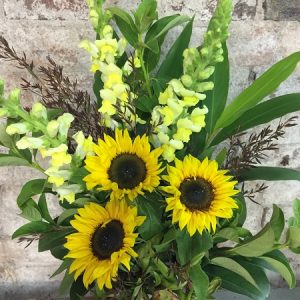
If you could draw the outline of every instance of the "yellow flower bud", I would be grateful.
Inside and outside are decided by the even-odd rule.
[[[50,137],[53,138],[58,134],[59,126],[59,122],[55,120],[51,120],[47,125],[47,132]]]
[[[42,119],[47,120],[47,110],[45,106],[38,102],[36,103],[34,103],[32,107],[30,112],[31,116],[35,117],[39,119]]]

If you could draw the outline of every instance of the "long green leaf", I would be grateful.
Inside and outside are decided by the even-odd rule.
[[[282,252],[278,250],[271,251],[273,252],[268,253],[263,256],[256,259],[254,259],[254,262],[261,265],[261,266],[279,274],[283,277],[288,284],[290,288],[294,288],[296,284],[296,281],[295,274],[290,265],[287,259],[283,254]]]
[[[280,61],[273,66],[268,70],[261,76],[249,87],[244,91],[228,105],[218,120],[214,129],[227,127],[229,125],[239,118],[243,113],[247,111],[253,107],[271,93],[275,91],[278,86],[291,75],[300,60],[300,52],[297,52]]]
[[[165,59],[161,65],[155,77],[164,78],[169,78],[167,79],[177,78],[181,76],[183,72],[183,53],[186,48],[188,48],[190,41],[192,32],[193,24],[193,18],[185,27],[180,35],[171,48],[167,54]]]
[[[249,282],[254,286],[258,288],[258,287],[255,281],[246,269],[233,259],[232,259],[228,257],[214,257],[210,262],[211,264],[219,266],[226,269],[230,270],[235,273],[242,277]]]
[[[0,154],[0,167],[5,166],[31,166],[29,162],[25,159],[18,157],[7,154]]]
[[[52,229],[52,227],[50,224],[40,221],[34,221],[29,223],[28,223],[19,228],[13,233],[12,238],[13,239],[14,239],[21,236],[30,234],[43,233],[48,231]]]
[[[267,123],[273,120],[281,117],[287,114],[298,111],[300,110],[300,93],[296,93],[277,97],[257,105],[251,109],[242,114],[239,118],[227,127],[223,128],[214,139],[211,145],[215,145],[221,142],[231,136],[238,133],[254,127],[258,125]]]
[[[207,292],[209,284],[209,280],[207,275],[202,269],[200,265],[201,264],[199,264],[194,266],[189,270],[189,274],[192,281],[194,292],[195,290],[196,298],[198,300],[206,300]]]
[[[272,181],[295,180],[300,181],[300,173],[299,171],[287,168],[275,167],[270,167],[261,166],[253,168],[244,171],[241,173],[240,178],[241,181],[246,181],[261,180]]]
[[[217,278],[221,278],[222,282],[221,286],[225,289],[232,291],[232,292],[248,296],[252,299],[259,300],[266,300],[262,291],[241,276],[234,272],[225,268],[220,267],[215,265],[207,265],[204,270],[210,277]]]
[[[212,132],[218,119],[222,113],[225,107],[228,95],[229,85],[229,69],[228,52],[226,44],[224,42],[223,47],[224,54],[223,52],[224,62],[216,64],[215,68],[215,72],[209,80],[214,83],[214,89],[206,93],[206,97],[207,96],[204,102],[208,109],[208,113],[206,116],[206,129],[208,133]]]

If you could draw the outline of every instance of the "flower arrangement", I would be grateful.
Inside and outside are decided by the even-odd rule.
[[[0,166],[27,166],[41,171],[41,178],[28,181],[23,187],[17,199],[17,204],[28,223],[16,230],[12,237],[31,242],[38,239],[38,251],[48,251],[63,262],[53,276],[65,272],[60,289],[62,293],[70,292],[70,299],[79,299],[89,293],[100,299],[214,299],[214,294],[220,287],[256,299],[267,299],[270,289],[266,269],[279,273],[291,288],[297,284],[294,273],[282,250],[287,249],[295,253],[300,254],[300,199],[294,202],[294,216],[290,218],[286,229],[283,211],[275,204],[270,220],[258,234],[254,235],[243,226],[247,215],[245,198],[252,200],[255,193],[267,188],[263,185],[256,190],[245,191],[244,182],[256,180],[300,180],[300,173],[291,169],[262,166],[262,162],[267,152],[276,149],[276,141],[283,136],[287,129],[295,125],[295,117],[280,122],[275,130],[268,126],[258,133],[249,133],[249,129],[300,110],[300,94],[290,94],[263,101],[271,93],[292,73],[300,59],[300,52],[291,55],[275,64],[230,103],[226,105],[229,85],[229,65],[226,44],[232,11],[232,0],[219,0],[215,13],[210,22],[202,44],[197,48],[188,47],[192,33],[193,18],[177,15],[158,18],[156,0],[143,0],[136,10],[130,14],[118,7],[103,8],[104,0],[87,0],[92,25],[96,33],[95,41],[83,40],[80,46],[90,54],[96,102],[63,74],[63,69],[48,57],[48,65],[37,69],[24,55],[20,57],[4,38],[0,37],[0,59],[13,61],[32,75],[33,81],[24,80],[22,88],[37,94],[40,100],[27,109],[22,107],[18,88],[4,96],[4,83],[0,81],[0,116],[6,120],[0,129],[0,144],[7,148],[7,153],[0,155]],[[183,30],[166,55],[161,59],[161,50],[168,30],[183,24]],[[51,216],[47,205],[49,193],[57,196],[62,212],[59,216]]]

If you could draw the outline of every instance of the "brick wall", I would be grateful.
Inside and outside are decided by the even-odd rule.
[[[66,72],[72,77],[76,77],[83,88],[91,89],[91,76],[89,72],[89,58],[77,45],[82,38],[93,38],[94,34],[87,19],[87,10],[84,0],[0,0],[0,34],[4,35],[17,51],[23,51],[38,64],[43,64],[48,54],[65,67]],[[234,0],[235,8],[229,44],[231,67],[231,80],[230,99],[236,96],[270,65],[291,53],[300,49],[300,0],[294,0]],[[26,180],[40,177],[38,173],[22,168],[0,168],[0,299],[52,299],[53,293],[58,283],[57,279],[49,280],[48,276],[58,267],[58,262],[46,253],[38,253],[35,243],[24,250],[24,244],[11,241],[10,237],[15,228],[23,223],[22,219],[16,216],[18,212],[15,201],[22,185]],[[279,204],[287,214],[291,214],[291,201],[300,195],[300,185],[295,182],[277,182],[269,184],[269,188],[256,199],[262,205],[257,205],[249,202],[249,216],[246,224],[256,233],[268,218],[273,203]],[[158,0],[161,14],[181,13],[191,16],[196,15],[193,42],[195,46],[200,43],[208,21],[216,5],[217,0]],[[280,141],[280,149],[269,156],[266,161],[267,165],[278,166],[286,165],[300,170],[300,125],[287,132],[286,139]],[[22,76],[27,78],[27,74],[8,63],[0,63],[0,77],[4,79],[8,89],[19,86]],[[300,67],[274,94],[275,95],[300,91]],[[139,0],[107,0],[108,5],[120,4],[128,9],[135,7]],[[300,280],[300,260],[289,254]],[[24,104],[34,101],[32,95],[24,93],[23,98]],[[284,283],[276,276],[272,275],[274,285],[280,286]],[[166,45],[174,41],[175,32],[168,37]],[[52,199],[53,212],[57,209],[56,200]]]

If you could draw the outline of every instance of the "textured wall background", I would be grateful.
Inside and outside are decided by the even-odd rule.
[[[78,79],[82,87],[90,89],[89,59],[85,53],[78,48],[79,41],[84,37],[93,39],[94,35],[87,19],[88,14],[84,0],[0,0],[0,34],[4,35],[17,51],[23,51],[35,61],[36,65],[45,64],[47,53],[58,63],[62,64],[69,75]],[[231,67],[231,82],[230,99],[232,99],[273,63],[295,51],[300,51],[300,0],[234,0],[235,8],[229,44]],[[0,168],[0,299],[52,299],[59,279],[49,280],[49,276],[60,263],[46,253],[38,253],[35,243],[24,250],[24,245],[11,240],[10,236],[17,227],[23,224],[23,220],[15,215],[19,212],[14,202],[22,185],[26,180],[39,177],[39,174],[23,168]],[[300,195],[300,187],[298,182],[277,182],[269,185],[268,189],[257,199],[262,205],[255,205],[249,201],[249,215],[247,223],[253,232],[257,232],[268,218],[273,203],[279,204],[287,215],[291,215],[291,201]],[[200,43],[208,21],[216,5],[217,0],[158,0],[161,15],[179,13],[196,16],[193,43],[196,45]],[[280,149],[267,158],[266,164],[276,166],[286,165],[291,168],[300,169],[300,125],[290,130],[284,140],[280,140]],[[27,78],[27,74],[8,63],[0,63],[0,77],[5,80],[7,90],[19,86],[22,76]],[[300,67],[273,95],[300,91]],[[118,4],[129,9],[136,6],[139,0],[107,0],[108,5]],[[300,278],[300,259],[289,254],[290,259]],[[23,93],[24,104],[33,101],[32,95]],[[276,276],[271,275],[275,286],[280,286],[284,283]],[[167,39],[167,45],[172,42],[177,32],[173,32]],[[55,212],[55,199],[52,203]]]

